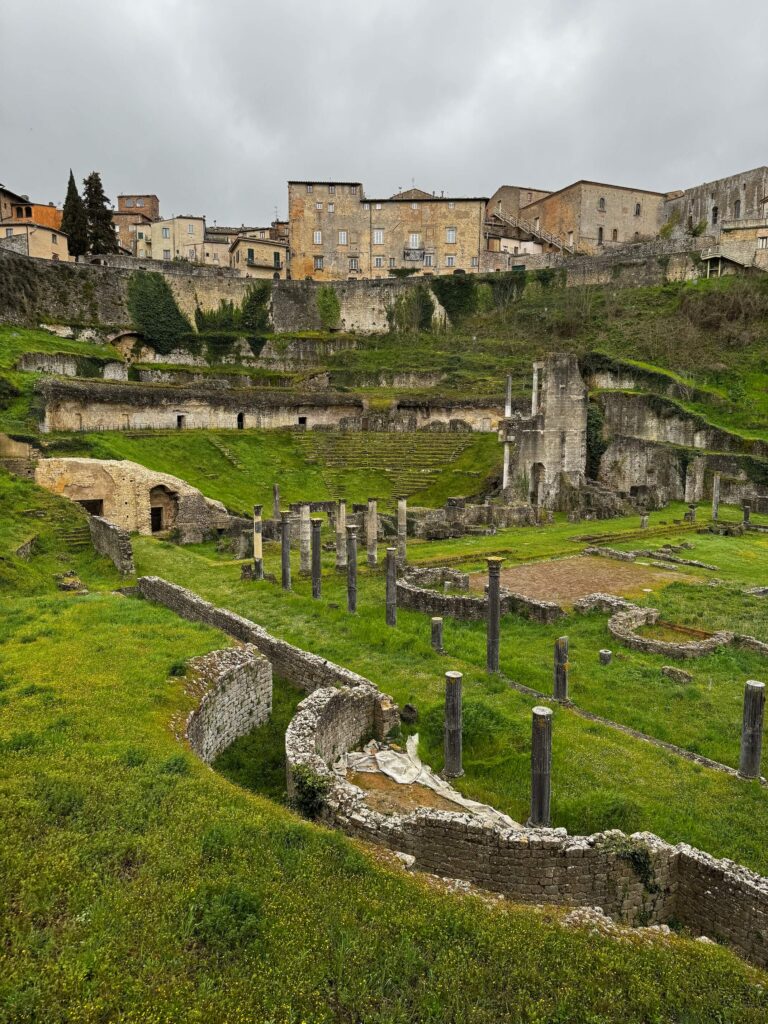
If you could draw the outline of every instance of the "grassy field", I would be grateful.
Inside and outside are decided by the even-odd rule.
[[[181,673],[184,660],[230,642],[215,631],[185,622],[162,608],[110,592],[118,580],[109,565],[86,551],[72,561],[92,593],[81,597],[55,592],[52,581],[67,524],[47,506],[57,501],[29,485],[0,478],[0,493],[6,496],[0,541],[3,558],[19,575],[0,581],[0,745],[4,769],[0,792],[0,1020],[9,1024],[176,1024],[180,1021],[286,1024],[365,1021],[371,1024],[524,1022],[763,1022],[768,1008],[766,977],[725,950],[678,937],[613,939],[561,924],[562,911],[497,905],[435,889],[340,835],[317,827],[201,765],[175,738],[171,723],[182,721],[192,706]],[[141,543],[141,560],[158,554],[172,567],[229,579],[232,571],[209,554]],[[37,524],[46,546],[27,563],[12,554],[24,510],[51,512]],[[272,749],[297,697],[278,683],[274,722],[263,735]],[[281,796],[281,765],[272,762],[258,782],[276,798]],[[304,595],[287,598],[299,622],[321,621]],[[406,637],[412,665],[420,644]],[[733,809],[724,790],[723,815]],[[366,586],[364,602],[379,600]],[[391,671],[402,674],[402,655]],[[233,755],[228,772],[239,770]]]
[[[285,596],[274,584],[246,585],[239,582],[239,566],[218,556],[210,545],[183,549],[143,538],[137,545],[138,571],[161,575],[190,587],[210,600],[244,614],[287,639],[366,675],[401,704],[409,700],[419,707],[423,755],[438,771],[442,765],[442,674],[451,667],[465,675],[465,776],[458,785],[468,795],[497,805],[519,821],[527,816],[530,709],[534,702],[485,672],[484,624],[445,621],[446,657],[431,651],[427,616],[401,611],[394,631],[384,625],[382,573],[361,571],[358,616],[345,614],[345,581],[332,570],[332,556],[327,555],[322,602],[312,601],[309,583],[295,576],[294,593]],[[687,841],[719,856],[728,856],[766,874],[768,790],[704,769],[608,728],[590,723],[561,707],[555,712],[554,822],[578,833],[611,827],[653,831],[672,842]],[[660,674],[665,658],[623,650],[609,636],[604,615],[572,616],[552,626],[542,626],[511,616],[503,618],[501,658],[502,675],[551,694],[552,645],[557,635],[570,635],[571,697],[581,707],[730,765],[737,763],[743,686],[747,678],[765,678],[766,662],[757,655],[729,648],[688,666],[695,679],[683,687]],[[696,627],[726,627],[768,637],[768,602],[740,593],[744,583],[764,582],[768,540],[757,534],[735,539],[684,534],[695,545],[689,555],[717,565],[724,583],[714,591],[703,582],[693,585],[674,582],[642,598],[660,609],[665,619]],[[462,554],[470,568],[496,549],[522,559],[580,550],[570,539],[589,527],[607,532],[638,525],[634,519],[597,524],[559,524],[547,529],[512,529],[493,536],[410,546],[412,560],[428,554],[430,562]],[[235,750],[240,778],[268,771],[268,765],[248,766],[248,754]],[[266,545],[266,569],[279,573],[277,545]],[[596,652],[605,646],[616,650],[614,664],[600,668]],[[651,537],[676,510],[651,515]]]

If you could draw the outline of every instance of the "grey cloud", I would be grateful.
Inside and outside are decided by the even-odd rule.
[[[768,93],[768,66],[763,58],[768,9],[763,0],[735,0],[725,8],[711,0],[539,0],[535,4],[495,0],[472,4],[462,0],[291,0],[277,4],[238,0],[134,0],[130,3],[77,0],[4,0],[0,7],[0,35],[3,39],[0,181],[41,201],[62,200],[70,164],[80,179],[93,168],[101,170],[108,195],[131,191],[157,191],[164,213],[202,213],[220,223],[263,223],[286,211],[286,179],[307,177],[361,179],[370,195],[387,195],[411,184],[458,194],[490,194],[501,182],[556,188],[582,176],[666,191],[767,162],[763,104]]]

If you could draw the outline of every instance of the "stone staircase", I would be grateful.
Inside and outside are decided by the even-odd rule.
[[[369,472],[383,475],[390,483],[394,494],[409,495],[423,490],[435,482],[443,470],[473,443],[473,434],[443,434],[427,432],[340,432],[312,431],[296,435],[296,440],[308,463],[319,466],[333,498],[344,497],[341,475],[344,471]]]
[[[556,246],[562,252],[571,255],[575,255],[575,247],[567,244],[559,237],[536,226],[534,222],[530,222],[519,217],[505,215],[495,209],[494,216],[504,224],[528,234],[541,242]]]

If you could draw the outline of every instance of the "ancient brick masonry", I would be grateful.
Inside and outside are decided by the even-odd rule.
[[[268,660],[251,645],[212,652],[190,661],[187,670],[207,687],[198,707],[193,711],[187,722],[186,735],[191,747],[204,762],[209,763],[238,738],[249,733],[269,718],[272,706],[272,669]]]
[[[130,534],[102,517],[96,516],[89,516],[88,523],[93,547],[99,553],[110,559],[121,574],[127,576],[133,575],[135,569]]]

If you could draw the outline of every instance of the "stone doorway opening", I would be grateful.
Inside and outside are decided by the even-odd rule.
[[[159,485],[151,489],[149,497],[151,532],[155,533],[171,529],[175,523],[178,509],[178,495],[163,485]]]
[[[89,515],[96,516],[103,516],[104,510],[104,499],[82,499],[77,502],[82,506]]]

